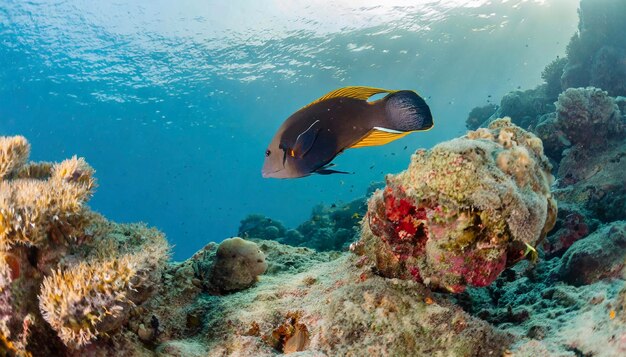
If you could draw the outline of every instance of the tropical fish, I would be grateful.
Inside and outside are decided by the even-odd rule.
[[[433,119],[429,108],[424,99],[414,92],[407,90],[389,90],[377,88],[352,86],[338,89],[325,95],[291,115],[280,127],[266,150],[262,174],[265,178],[294,178],[307,176],[314,173],[320,174],[347,173],[330,169],[332,160],[348,148],[354,148],[383,145],[400,138],[414,131],[424,131],[433,127]],[[380,93],[388,93],[384,98],[370,102],[368,98]]]

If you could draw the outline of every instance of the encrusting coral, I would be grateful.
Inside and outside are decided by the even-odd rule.
[[[551,167],[543,153],[541,141],[533,135],[510,123],[509,118],[493,121],[488,128],[470,132],[464,137],[440,144],[430,151],[420,150],[413,155],[408,169],[400,174],[387,176],[387,188],[376,192],[369,201],[369,210],[362,224],[362,239],[353,249],[369,258],[382,276],[410,279],[453,292],[462,292],[468,285],[485,286],[493,282],[504,269],[521,259],[528,253],[535,254],[534,248],[554,225],[557,211],[556,203],[550,195]]]
[[[85,345],[99,343],[99,339],[115,335],[128,320],[131,309],[148,299],[156,288],[169,253],[169,247],[163,235],[142,225],[119,225],[108,222],[85,205],[96,185],[93,175],[94,171],[82,158],[73,157],[60,163],[27,163],[30,146],[24,137],[0,137],[0,337],[0,347],[17,355],[62,355],[79,352]]]

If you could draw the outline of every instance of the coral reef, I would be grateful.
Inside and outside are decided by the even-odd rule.
[[[495,114],[498,108],[498,106],[494,104],[486,104],[488,105],[473,108],[468,115],[468,117],[466,120],[466,127],[470,130],[475,130],[488,120],[491,116]]]
[[[5,347],[9,346],[12,354],[57,355],[76,353],[89,343],[96,346],[118,331],[127,322],[130,310],[151,296],[160,278],[162,268],[168,257],[168,246],[163,235],[142,225],[118,225],[108,222],[85,205],[95,188],[94,170],[81,158],[74,157],[59,163],[27,163],[30,147],[24,137],[0,137],[0,257],[0,333]]]
[[[545,83],[545,94],[548,99],[553,101],[557,99],[562,90],[561,83],[561,77],[565,67],[567,64],[567,58],[561,58],[557,57],[557,58],[547,65],[541,73],[541,77]]]
[[[476,122],[476,116],[470,114],[465,125],[471,130],[480,126],[484,127],[497,118],[508,116],[512,118],[513,123],[526,129],[533,130],[545,121],[545,115],[554,111],[553,103],[561,92],[569,88],[588,87],[595,87],[607,92],[611,96],[626,96],[626,42],[623,35],[626,31],[626,26],[622,16],[626,11],[626,4],[621,0],[581,0],[579,12],[580,19],[577,33],[573,35],[566,49],[567,56],[562,58],[558,57],[546,66],[541,75],[544,83],[532,89],[511,91],[503,97],[497,111],[487,119],[481,122]],[[546,143],[547,154],[558,161],[559,157],[551,154],[549,138]],[[537,131],[538,135],[551,132],[545,128]],[[475,107],[470,113],[480,113],[482,107]],[[602,110],[601,106],[596,110]]]
[[[317,205],[312,209],[311,218],[294,229],[286,229],[281,222],[266,217],[258,214],[248,215],[240,224],[238,235],[245,238],[272,239],[288,245],[306,247],[321,251],[346,251],[351,243],[357,239],[360,222],[367,209],[365,196],[345,204]],[[376,183],[372,187],[377,187]]]
[[[590,151],[606,146],[608,142],[616,138],[620,139],[624,137],[625,124],[621,118],[621,114],[613,98],[608,96],[607,92],[589,86],[588,88],[570,88],[560,94],[556,103],[556,129],[562,132],[570,143],[575,146],[580,146],[584,149]]]
[[[282,223],[259,214],[251,214],[246,217],[240,222],[240,226],[238,232],[238,236],[245,238],[249,238],[253,237],[267,239],[278,239],[286,236],[287,230]]]
[[[601,88],[613,96],[626,95],[626,42],[623,35],[626,31],[626,26],[623,20],[623,15],[626,11],[626,4],[620,0],[581,0],[579,13],[580,19],[577,33],[573,35],[567,47],[567,62],[561,78],[562,88],[593,86]]]
[[[548,87],[547,83],[532,89],[523,91],[519,90],[512,91],[504,95],[499,106],[495,106],[489,105],[480,107],[476,107],[472,109],[466,121],[466,128],[473,130],[482,127],[486,127],[491,121],[504,117],[510,117],[513,123],[523,128],[528,129],[532,128],[538,124],[540,117],[550,112],[554,111],[554,99],[547,95]],[[491,108],[496,109],[487,115]]]
[[[575,147],[566,151],[565,156],[560,163],[557,175],[558,179],[554,194],[557,199],[583,208],[589,212],[587,218],[597,219],[603,222],[609,222],[617,220],[626,220],[626,178],[623,167],[626,154],[626,139],[619,142],[606,140],[609,145],[604,149],[597,151],[590,151]]]
[[[488,321],[499,329],[513,334],[517,342],[510,349],[515,356],[616,356],[626,354],[626,327],[624,323],[625,269],[624,221],[626,217],[626,178],[622,163],[626,155],[625,112],[624,87],[626,83],[624,25],[622,13],[626,12],[626,3],[620,0],[581,0],[579,32],[573,36],[567,49],[567,57],[553,62],[544,69],[545,97],[557,99],[556,94],[565,88],[556,101],[554,111],[539,116],[535,125],[528,126],[543,142],[546,154],[555,168],[556,181],[551,193],[560,205],[555,227],[538,249],[539,260],[534,266],[523,262],[505,270],[492,284],[482,289],[468,288],[466,293],[456,296],[456,301],[472,315]],[[523,115],[536,114],[532,109],[523,109]]]
[[[533,135],[511,124],[509,119],[501,119],[493,122],[488,129],[480,129],[464,137],[440,144],[430,151],[419,150],[412,158],[409,168],[400,174],[387,176],[387,188],[376,192],[370,200],[368,212],[363,222],[361,240],[355,248],[374,262],[377,269],[383,276],[410,279],[453,292],[461,292],[469,285],[488,286],[505,268],[523,257],[526,250],[537,244],[554,225],[556,217],[556,205],[550,194],[551,177],[549,164],[543,155],[541,142]]]

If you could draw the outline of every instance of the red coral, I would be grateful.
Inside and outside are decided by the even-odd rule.
[[[408,199],[404,197],[404,189],[398,188],[395,193],[389,186],[383,191],[383,199],[368,215],[369,223],[373,233],[378,236],[390,245],[393,252],[400,260],[405,260],[409,257],[423,253],[424,247],[428,236],[425,224],[426,216],[426,209],[423,207],[417,207]]]
[[[470,260],[472,261],[470,268],[465,276],[468,284],[479,287],[489,286],[500,274],[505,269],[507,254],[501,254],[498,258],[490,260],[479,257],[474,257]]]
[[[418,267],[417,266],[413,266],[409,268],[409,271],[414,280],[418,282],[422,282],[422,279],[420,271]]]

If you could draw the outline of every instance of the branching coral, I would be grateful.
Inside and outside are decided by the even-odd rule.
[[[509,118],[493,121],[488,129],[478,129],[464,137],[440,144],[430,151],[419,150],[413,157],[409,169],[397,175],[388,175],[386,188],[375,193],[369,202],[369,210],[362,226],[362,239],[354,249],[367,255],[375,264],[378,271],[385,276],[412,279],[454,292],[463,291],[467,285],[485,286],[491,283],[505,267],[520,259],[538,243],[553,226],[556,218],[556,204],[550,193],[551,176],[549,163],[544,155],[541,141],[533,135],[511,124]]]

